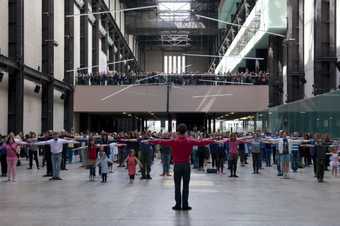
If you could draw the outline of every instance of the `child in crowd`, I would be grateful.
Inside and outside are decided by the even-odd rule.
[[[134,150],[131,150],[126,160],[128,169],[128,174],[130,178],[130,183],[133,183],[136,173],[136,168],[137,164],[141,165],[140,161],[139,161],[135,155]]]
[[[97,162],[97,164],[100,168],[101,169],[102,183],[106,183],[107,181],[107,175],[109,171],[109,163],[113,164],[114,163],[110,160],[108,158],[105,152],[104,151],[100,151],[99,154],[99,158]]]
[[[336,149],[334,148],[333,148],[331,153],[330,156],[330,164],[332,171],[332,175],[336,177],[337,175],[338,168],[339,164],[339,157]]]
[[[89,142],[87,155],[88,166],[90,174],[89,175],[89,179],[90,181],[94,181],[96,172],[96,168],[97,152],[97,147],[95,143],[95,141],[93,137],[90,137]]]
[[[16,180],[16,170],[17,156],[17,152],[19,147],[16,143],[13,135],[9,135],[6,142],[4,144],[4,148],[6,152],[7,160],[7,169],[8,181],[11,181],[11,179],[14,183]]]

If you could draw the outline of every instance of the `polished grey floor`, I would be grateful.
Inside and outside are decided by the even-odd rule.
[[[63,181],[55,181],[51,182],[42,177],[44,170],[26,170],[27,164],[18,168],[17,182],[5,182],[5,177],[0,184],[0,226],[24,226],[32,225],[36,226],[75,225],[83,226],[106,225],[128,226],[132,225],[145,226],[203,226],[252,225],[260,226],[271,225],[287,225],[291,226],[318,225],[323,226],[340,225],[340,178],[334,178],[327,171],[325,184],[318,184],[313,177],[311,168],[305,169],[296,174],[292,174],[292,179],[287,180],[276,177],[274,168],[267,168],[263,170],[261,175],[252,175],[250,166],[239,169],[240,178],[232,179],[227,176],[209,175],[193,171],[191,181],[190,200],[193,210],[189,212],[175,212],[170,209],[173,204],[173,185],[172,178],[163,178],[159,177],[160,169],[160,164],[157,160],[153,167],[153,180],[149,181],[136,180],[134,184],[129,184],[126,170],[121,168],[117,169],[109,176],[107,184],[101,184],[98,177],[96,182],[88,182],[88,172],[76,164],[72,164],[67,167],[71,170],[62,172]]]

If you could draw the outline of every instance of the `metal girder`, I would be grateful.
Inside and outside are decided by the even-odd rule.
[[[52,77],[46,75],[41,72],[26,65],[24,65],[23,68],[24,75],[25,79],[29,80],[33,82],[40,83],[52,82],[53,83],[55,88],[61,91],[69,90],[73,90],[73,86],[62,81],[56,79]],[[0,67],[7,71],[11,71],[19,70],[19,64],[14,61],[3,55],[0,55]]]
[[[116,22],[111,14],[107,14],[109,22],[109,29],[113,30],[115,34],[114,42],[118,42],[124,45],[123,46],[124,51],[122,51],[126,54],[125,57],[127,57],[129,59],[134,59],[136,65],[138,65],[138,62],[132,51],[129,46],[124,36],[121,32]],[[104,0],[99,0],[98,3],[100,4],[101,10],[106,11],[110,10],[109,9],[107,5],[105,4]],[[96,65],[98,64],[93,64]],[[139,66],[138,67],[139,69]]]

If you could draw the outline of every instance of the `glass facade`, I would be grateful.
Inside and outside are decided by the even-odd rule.
[[[306,99],[275,107],[269,109],[267,116],[262,116],[264,120],[268,117],[268,129],[272,131],[285,130],[291,132],[295,132],[305,133],[309,132],[314,133],[318,132],[321,133],[327,133],[334,137],[340,138],[340,92],[339,90]]]

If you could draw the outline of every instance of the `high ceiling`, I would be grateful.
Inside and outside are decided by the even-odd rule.
[[[218,14],[218,8],[219,0],[133,0],[135,1],[127,0],[125,2],[128,8],[157,5],[157,8],[145,10],[132,11],[126,12],[126,23],[128,33],[136,35],[141,42],[150,46],[154,46],[166,48],[184,48],[201,47],[207,44],[207,41],[215,37],[218,31],[217,23],[198,19],[195,14],[204,15],[217,18]]]

